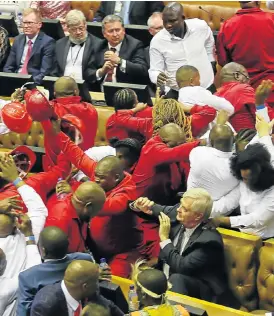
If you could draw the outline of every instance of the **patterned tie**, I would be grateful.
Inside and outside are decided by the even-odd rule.
[[[29,40],[28,43],[28,48],[26,57],[21,71],[21,74],[28,74],[27,68],[29,60],[31,55],[32,49],[32,44],[33,44],[31,40]]]
[[[113,69],[111,70],[107,73],[107,75],[105,81],[106,82],[112,82],[112,78],[114,71],[114,69]],[[115,53],[116,53],[116,48],[111,47],[110,50],[111,51]]]

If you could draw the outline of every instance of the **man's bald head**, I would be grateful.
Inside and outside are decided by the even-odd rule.
[[[107,156],[98,162],[95,171],[95,180],[106,192],[111,190],[119,184],[124,178],[124,173],[123,166],[120,160],[120,159],[115,156]]]
[[[94,182],[88,181],[81,184],[74,193],[71,200],[74,207],[75,208],[80,219],[85,222],[89,222],[91,218],[97,215],[102,208],[105,202],[106,198],[104,190],[97,184]]]
[[[183,6],[178,2],[171,2],[173,3],[168,3],[165,7],[163,11],[163,23],[164,27],[169,33],[174,35],[178,37],[183,37],[185,32],[185,24],[184,19],[185,19],[183,10]]]
[[[222,83],[226,82],[230,82],[233,81],[243,83],[248,83],[249,79],[248,73],[245,67],[237,63],[233,62],[226,64],[221,70],[220,74],[220,78]]]
[[[229,126],[225,125],[221,125],[217,124],[211,129],[209,137],[212,148],[213,147],[221,151],[226,152],[231,152],[234,140],[234,137],[233,132]]]
[[[54,87],[55,96],[56,98],[63,97],[78,95],[79,95],[79,91],[78,86],[76,82],[73,78],[66,76],[62,76],[64,77],[61,77],[55,82]]]
[[[260,1],[239,1],[240,3],[241,8],[244,9],[259,7],[260,7]]]
[[[40,235],[38,244],[39,246],[40,253],[43,259],[60,259],[64,257],[67,253],[68,251],[68,246],[69,244],[68,237],[63,230],[55,226],[51,226],[44,228]]]
[[[164,125],[159,131],[159,135],[162,140],[168,147],[172,148],[184,143],[186,140],[185,134],[183,130],[176,124],[172,123],[171,123]]]
[[[176,80],[179,87],[180,88],[188,86],[200,86],[200,75],[198,69],[193,66],[189,65],[186,65],[179,68],[176,73]]]
[[[70,293],[76,300],[80,300],[93,295],[98,289],[99,273],[99,269],[98,265],[86,260],[75,260],[70,263],[65,272],[64,279],[65,284]]]
[[[4,238],[8,236],[13,234],[15,229],[15,222],[13,217],[9,215],[5,214],[0,214],[0,238]]]
[[[6,268],[7,263],[6,256],[3,250],[3,249],[0,248],[0,275],[1,277],[4,273]]]

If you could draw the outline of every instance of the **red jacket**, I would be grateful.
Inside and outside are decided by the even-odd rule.
[[[222,97],[228,100],[234,107],[234,114],[230,117],[229,121],[237,133],[241,128],[255,128],[256,115],[255,114],[256,110],[255,103],[255,92],[253,88],[249,84],[245,84],[237,82],[226,82],[219,88],[215,95]]]
[[[47,194],[55,188],[59,177],[65,178],[68,176],[71,170],[71,166],[70,162],[66,159],[64,159],[64,155],[60,155],[58,158],[58,163],[56,166],[52,167],[50,171],[46,172],[42,172],[31,176],[24,180],[26,184],[31,186],[41,197],[45,204],[47,199]],[[16,187],[12,184],[5,185],[0,191],[0,200],[13,196],[18,194]],[[27,212],[25,205],[24,206],[24,211]]]
[[[98,114],[96,110],[92,104],[84,102],[81,102],[81,96],[70,96],[68,97],[64,97],[58,98],[52,102],[54,106],[55,113],[60,117],[62,117],[66,114],[71,114],[76,116],[82,120],[84,128],[81,132],[83,137],[83,143],[79,145],[84,151],[94,146],[97,131],[98,123]],[[52,129],[50,121],[43,121],[42,126],[44,130],[44,145],[46,152],[46,157],[43,158],[43,166],[46,171],[48,167],[56,164],[57,155],[60,153],[60,149],[56,144],[55,137],[52,133]]]
[[[173,148],[169,148],[161,139],[159,136],[155,136],[146,143],[142,149],[141,155],[137,165],[133,173],[133,179],[136,183],[138,196],[146,196],[152,199],[154,201],[160,200],[156,197],[161,197],[166,195],[168,190],[172,187],[176,187],[181,178],[180,177],[178,166],[174,163],[184,161],[188,161],[191,150],[199,145],[199,141],[183,144]],[[167,173],[165,169],[162,174],[161,171],[160,166],[170,166]]]
[[[143,135],[144,135],[147,141],[149,135],[152,134],[150,131],[148,133],[150,134],[146,135],[143,133],[137,132],[134,125],[133,130],[130,125],[126,126],[127,127],[119,125],[120,119],[120,117],[122,121],[124,115],[128,116],[129,115],[134,117],[135,118],[141,118],[145,120],[147,118],[151,119],[152,117],[152,107],[148,107],[142,111],[136,113],[136,114],[131,110],[120,110],[116,112],[109,117],[107,121],[106,128],[106,135],[108,140],[109,140],[114,137],[118,137],[121,140],[127,138],[135,138],[141,141],[143,140]]]
[[[267,12],[265,12],[258,8],[239,9],[235,15],[223,23],[218,35],[217,42],[217,53],[219,65],[223,66],[232,61],[236,62],[244,66],[253,80],[258,76],[262,79],[268,79],[268,73],[274,74],[274,14]]]
[[[68,253],[79,252],[84,252],[86,248],[85,247],[85,241],[87,237],[88,227],[88,223],[81,223],[77,214],[71,202],[71,194],[69,194],[64,200],[56,202],[54,208],[54,213],[50,213],[46,221],[45,227],[52,226],[56,226],[63,230],[68,236],[69,242],[69,246]]]
[[[132,179],[132,176],[125,172],[125,178],[113,190],[106,192],[107,198],[103,208],[99,215],[91,220],[90,225],[90,231],[92,238],[98,247],[100,252],[108,255],[112,255],[131,250],[138,245],[140,237],[140,232],[136,230],[136,215],[132,212],[128,211],[128,202],[137,199],[136,190],[136,186]],[[61,132],[59,136],[60,145],[62,150],[68,159],[73,163],[75,167],[81,170],[93,181],[95,172],[96,162],[90,158],[77,146],[72,142]]]
[[[129,137],[129,132],[136,132],[142,134],[147,142],[152,136],[153,134],[153,123],[152,118],[140,118],[134,117],[134,113],[133,110],[119,110],[115,116],[115,122],[112,118],[111,122],[108,121],[107,126],[107,130],[109,135],[116,136],[121,139]],[[193,137],[201,136],[207,128],[209,123],[213,121],[216,115],[216,110],[208,106],[196,106],[198,105],[192,107],[190,114],[191,114],[191,125]]]

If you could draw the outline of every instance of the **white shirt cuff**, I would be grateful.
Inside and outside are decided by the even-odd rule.
[[[126,67],[127,63],[126,65],[126,60],[122,59],[121,65],[120,66],[120,70],[124,73],[126,73]]]
[[[242,226],[240,216],[231,216],[230,219],[230,223],[232,228],[239,228],[237,227],[243,228],[243,224]]]
[[[99,76],[99,68],[96,72],[96,77],[97,81],[99,81],[103,78]]]
[[[169,239],[166,240],[161,242],[160,241],[160,246],[162,250],[166,245],[167,245],[173,242]]]

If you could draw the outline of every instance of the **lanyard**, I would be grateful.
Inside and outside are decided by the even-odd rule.
[[[80,52],[83,46],[80,46],[80,47],[76,55],[76,57],[73,62],[72,49],[74,47],[71,47],[71,61],[73,65],[74,66],[78,58]]]

